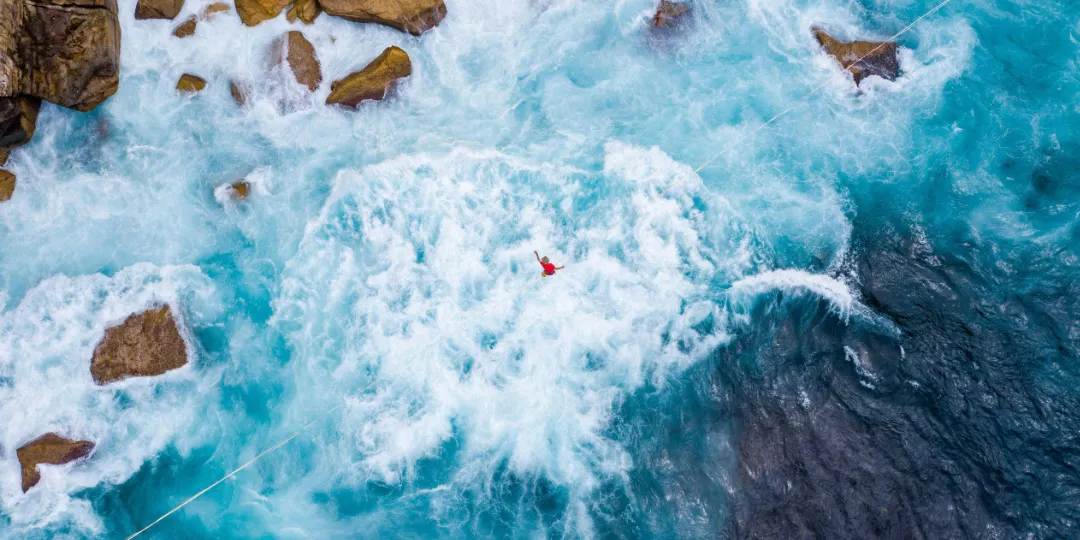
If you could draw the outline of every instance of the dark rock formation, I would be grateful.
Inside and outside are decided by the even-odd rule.
[[[359,22],[372,22],[389,26],[417,36],[438,25],[445,16],[447,11],[443,0],[318,0],[319,5],[329,14]]]
[[[8,201],[12,197],[16,184],[16,178],[14,174],[4,170],[0,170],[0,202]]]
[[[314,92],[322,80],[320,65],[313,46],[300,31],[291,31],[274,42],[273,49],[273,63],[278,64],[286,60],[297,82]]]
[[[168,305],[130,316],[121,324],[107,329],[104,337],[95,349],[90,370],[94,380],[100,386],[129,377],[156,376],[187,364],[186,347]]]
[[[652,20],[652,26],[655,28],[668,28],[673,26],[682,18],[690,12],[690,8],[684,4],[665,0],[661,0],[656,12]]]
[[[176,86],[177,90],[184,93],[197,93],[202,91],[206,85],[205,79],[197,76],[185,73],[180,78]]]
[[[355,108],[364,100],[380,100],[384,98],[388,90],[400,79],[411,75],[411,62],[407,53],[394,45],[387,49],[361,71],[353,73],[343,79],[332,82],[331,92],[326,101],[328,105],[343,105]]]
[[[27,143],[33,136],[36,126],[36,121],[41,100],[36,98],[24,96],[9,98],[0,98],[0,148],[9,148]]]
[[[28,443],[17,449],[17,455],[22,471],[22,491],[26,492],[40,481],[40,474],[36,467],[40,464],[62,465],[87,456],[94,449],[94,443],[87,441],[75,441],[64,438],[54,433],[48,433]]]
[[[296,0],[286,13],[287,20],[291,23],[299,20],[306,24],[311,24],[322,12],[316,0]]]
[[[896,44],[892,42],[868,42],[864,41],[844,42],[837,40],[819,28],[813,28],[814,36],[826,52],[838,60],[842,66],[853,74],[856,85],[869,76],[876,75],[891,81],[896,79],[899,75],[900,70]]]
[[[235,6],[238,14],[245,25],[250,26],[254,26],[260,23],[277,17],[289,4],[291,0],[235,0]]]
[[[174,19],[180,12],[184,4],[184,0],[139,0],[136,7],[135,16],[136,20],[155,19]],[[94,1],[92,0],[83,0],[86,1]]]

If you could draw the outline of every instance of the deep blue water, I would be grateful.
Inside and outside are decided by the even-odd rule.
[[[283,17],[251,29],[221,16],[184,41],[170,37],[171,22],[133,20],[134,2],[121,2],[123,66],[119,93],[89,115],[45,105],[34,142],[11,156],[17,196],[0,207],[0,439],[0,537],[124,537],[344,400],[344,408],[152,529],[151,538],[562,537],[649,538],[1069,538],[1080,520],[1080,317],[1077,240],[1080,205],[1080,3],[956,0],[900,38],[902,75],[897,81],[836,79],[800,106],[696,175],[693,170],[838,71],[808,31],[817,24],[844,38],[888,38],[937,2],[700,1],[689,24],[665,36],[645,29],[653,1],[450,2],[443,25],[419,38],[324,16],[304,31],[320,55],[325,84],[311,97],[265,66],[265,48],[289,26]],[[88,359],[106,327],[161,301],[181,314],[193,363],[165,376],[97,388],[89,378]],[[392,99],[352,112],[323,107],[330,82],[358,68],[393,43],[410,52],[415,73]],[[41,485],[22,495],[14,448],[50,429],[98,443],[90,460],[44,471]],[[171,90],[181,72],[201,73],[211,84],[193,99]],[[255,188],[242,205],[215,196],[215,189],[246,176]],[[253,103],[241,110],[229,98],[228,79],[255,80]],[[541,281],[534,248],[568,269]],[[181,18],[210,2],[187,1]]]

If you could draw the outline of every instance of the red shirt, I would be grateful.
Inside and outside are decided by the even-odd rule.
[[[556,270],[555,264],[550,263],[541,263],[545,274],[550,275],[554,275]]]

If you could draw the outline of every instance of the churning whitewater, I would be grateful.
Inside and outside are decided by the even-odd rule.
[[[329,1],[311,25],[282,13],[250,27],[241,6],[203,17],[212,0],[186,0],[174,18],[136,18],[136,0],[119,0],[120,68],[117,93],[87,113],[43,102],[32,140],[14,150],[5,166],[18,180],[0,212],[0,538],[124,538],[313,421],[312,427],[145,532],[146,538],[654,538],[1059,538],[1076,536],[1080,520],[1080,303],[1080,108],[1080,6],[1068,1],[954,0],[897,39],[895,74],[852,75],[814,37],[818,27],[842,41],[885,41],[941,1],[690,0],[659,15],[656,0],[445,0],[445,16],[417,32],[335,15]],[[110,335],[131,326],[131,316],[168,305],[186,363],[163,373],[104,383],[90,372]],[[411,72],[354,109],[326,102],[391,45],[407,53]],[[299,31],[317,54],[320,79],[311,91],[290,64],[271,55],[288,31]],[[26,447],[47,432],[94,445],[85,456],[25,468]],[[543,279],[533,251],[566,268]],[[198,93],[176,90],[184,73],[206,81]],[[176,38],[174,28],[195,15],[194,34]],[[241,80],[242,106],[230,89]]]

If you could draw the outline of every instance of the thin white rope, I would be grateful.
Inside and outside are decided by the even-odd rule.
[[[730,144],[693,171],[699,173],[731,149],[752,138],[763,129],[796,108],[850,68],[868,58],[890,42],[894,42],[920,22],[949,4],[953,0],[944,0],[898,32],[890,38],[841,70],[835,73],[787,108],[776,114],[747,134]],[[345,403],[339,403],[286,438],[264,451],[167,512],[142,529],[124,539],[131,540],[145,532],[160,522],[265,456],[278,449],[305,432],[319,421],[327,417],[342,407]],[[475,317],[464,321],[456,328],[455,332],[473,320],[485,315],[494,308],[494,304]],[[685,177],[664,189],[660,194],[661,196],[684,182]],[[534,279],[513,293],[510,299],[514,298],[533,283]],[[442,334],[438,338],[421,352],[442,342]],[[361,393],[375,385],[379,381],[373,381],[356,393]]]
[[[342,407],[349,395],[342,398],[342,403],[338,404],[276,444],[262,452],[167,512],[142,529],[128,536],[125,540],[131,540],[145,532],[171,515],[202,496],[226,480],[230,478],[270,453],[278,449],[305,432],[318,422],[327,417]],[[464,320],[452,330],[451,334],[455,333],[469,323],[489,313],[498,303],[493,304],[474,317]],[[444,336],[441,332],[437,338],[414,356],[423,356],[428,350],[442,342]],[[539,278],[534,278],[510,295],[511,300],[515,298]],[[375,385],[379,381],[373,381],[354,394],[350,395],[360,394]]]
[[[919,23],[949,4],[953,0],[944,0],[906,26],[887,40],[879,44],[870,51],[847,66],[838,71],[796,101],[790,106],[773,116],[750,132],[731,143],[694,170],[695,174],[700,172],[733,148],[754,137],[763,129],[795,109],[838,77],[844,74],[852,67],[874,54],[880,49],[893,42],[906,33]],[[663,190],[659,195],[662,196],[675,187],[685,182],[686,177],[673,183]]]

